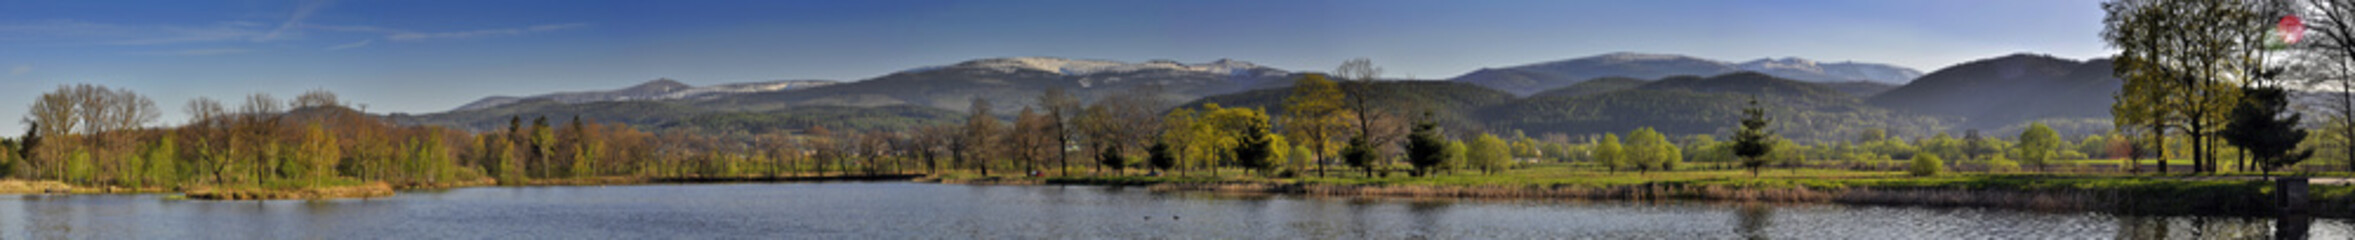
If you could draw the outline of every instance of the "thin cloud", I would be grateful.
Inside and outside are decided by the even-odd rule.
[[[326,48],[329,50],[341,50],[362,47],[366,46],[372,43],[374,41],[371,39],[337,45]]]
[[[295,10],[286,20],[282,22],[274,29],[251,40],[257,42],[265,42],[284,39],[291,34],[299,35],[299,31],[305,24],[305,20],[320,10],[332,4],[332,1],[322,0],[314,0],[310,1],[303,1],[298,4]]]
[[[115,45],[152,45],[197,42],[208,42],[242,40],[261,34],[259,23],[233,21],[202,25],[171,25],[139,26],[103,23],[74,20],[48,20],[34,22],[0,23],[0,40],[40,42]]]
[[[34,69],[28,65],[18,65],[14,67],[8,72],[13,76],[16,75],[20,75],[31,72]]]
[[[219,55],[238,54],[252,52],[252,49],[234,48],[208,48],[206,49],[194,49],[171,51],[147,52],[144,54],[155,55],[184,56],[204,56]]]
[[[486,29],[480,30],[449,32],[435,32],[431,33],[419,32],[396,32],[385,38],[395,41],[406,41],[440,39],[462,39],[486,37],[494,37],[517,36],[535,33],[558,31],[588,27],[590,25],[583,23],[569,23],[567,24],[553,24],[537,25],[521,28]]]

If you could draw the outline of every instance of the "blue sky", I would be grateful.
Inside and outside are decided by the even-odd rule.
[[[657,78],[671,78],[697,85],[783,79],[859,80],[901,70],[989,57],[1048,56],[1131,61],[1166,59],[1192,63],[1228,58],[1293,70],[1323,71],[1349,58],[1370,57],[1393,77],[1447,78],[1483,67],[1500,67],[1625,51],[1683,54],[1729,60],[1792,56],[1827,61],[1886,62],[1928,71],[1964,61],[2026,51],[2080,59],[2110,54],[2098,38],[2102,14],[2097,0],[1915,1],[1911,0],[1743,1],[1653,0],[1629,1],[1409,1],[1357,0],[1305,1],[929,1],[895,0],[827,1],[148,1],[0,0],[0,105],[0,119],[19,120],[32,98],[63,83],[93,83],[131,89],[153,97],[167,113],[163,125],[182,122],[181,106],[189,98],[237,99],[261,91],[286,98],[308,89],[325,88],[378,112],[437,112],[486,96],[617,88]]]

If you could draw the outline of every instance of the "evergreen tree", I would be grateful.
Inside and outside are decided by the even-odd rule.
[[[2240,105],[2233,110],[2233,119],[2222,134],[2228,142],[2247,151],[2255,161],[2261,164],[2260,169],[2269,177],[2272,170],[2302,161],[2312,155],[2312,149],[2293,151],[2301,141],[2305,140],[2308,134],[2306,130],[2296,128],[2303,115],[2289,110],[2286,89],[2268,86],[2245,89],[2246,94]]]
[[[1432,172],[1432,168],[1448,160],[1445,151],[1446,139],[1441,136],[1441,131],[1435,122],[1431,120],[1432,116],[1431,112],[1425,112],[1424,119],[1418,120],[1409,138],[1408,151],[1408,162],[1416,168],[1412,175],[1423,176]]]
[[[1766,117],[1763,109],[1759,107],[1756,99],[1751,99],[1749,108],[1743,110],[1745,116],[1740,121],[1740,127],[1735,136],[1734,153],[1741,158],[1741,164],[1753,172],[1754,177],[1758,175],[1760,167],[1766,165],[1767,161],[1764,157],[1774,150],[1769,144],[1774,133],[1765,129],[1771,120]],[[1873,138],[1876,134],[1868,133],[1866,138]]]

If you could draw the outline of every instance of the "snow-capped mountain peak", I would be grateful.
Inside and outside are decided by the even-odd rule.
[[[621,89],[602,91],[561,92],[522,97],[489,97],[461,106],[454,110],[468,110],[489,108],[533,100],[546,100],[567,103],[576,103],[614,101],[634,101],[688,99],[706,99],[730,95],[795,90],[838,83],[833,81],[819,80],[789,80],[727,84],[698,87],[667,78],[663,78]]]
[[[1593,60],[1608,63],[1621,63],[1676,60],[1691,60],[1714,61],[1682,55],[1672,54],[1646,53],[1629,52],[1618,52],[1584,58],[1580,58],[1586,60]]]
[[[923,71],[944,68],[973,68],[994,70],[1004,72],[1013,72],[1025,70],[1048,72],[1066,75],[1088,75],[1104,73],[1120,73],[1150,70],[1168,70],[1222,74],[1228,74],[1262,68],[1261,66],[1247,62],[1224,59],[1208,63],[1194,64],[1187,64],[1169,60],[1154,60],[1141,63],[1132,63],[1106,60],[1076,59],[1049,57],[1013,57],[972,60],[945,67],[934,67],[920,68],[910,71]]]
[[[1760,59],[1742,63],[1737,65],[1737,68],[1753,71],[1760,71],[1768,69],[1790,69],[1819,72],[1823,71],[1822,67],[1816,61],[1791,57],[1787,57],[1779,59]]]

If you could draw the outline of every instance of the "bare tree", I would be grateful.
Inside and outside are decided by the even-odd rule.
[[[991,163],[993,159],[998,157],[1000,137],[1003,128],[996,117],[990,114],[990,103],[985,99],[976,97],[972,101],[972,105],[963,136],[960,140],[963,152],[960,156],[961,162],[974,165],[980,171],[983,176],[988,176]]]
[[[2340,147],[2348,161],[2347,170],[2355,172],[2355,0],[2306,0],[2299,15],[2308,30],[2306,41],[2298,43],[2305,63],[2310,64],[2302,73],[2306,79],[2316,80],[2317,84],[2331,84],[2337,87],[2339,98],[2336,106],[2332,106],[2339,115],[2334,117],[2340,126],[2337,130],[2341,140]]]
[[[338,97],[335,93],[322,89],[314,89],[297,96],[291,104],[290,109],[299,109],[313,107],[341,106]]]
[[[186,104],[185,111],[190,116],[190,120],[186,123],[195,126],[213,126],[207,123],[217,121],[216,118],[224,116],[225,111],[221,103],[216,100],[205,97],[198,97],[191,100]]]
[[[1070,123],[1079,109],[1081,104],[1078,99],[1068,94],[1061,88],[1051,88],[1041,95],[1038,103],[1046,112],[1048,134],[1052,134],[1056,144],[1053,150],[1061,170],[1061,175],[1069,176],[1069,163],[1068,152],[1064,149],[1072,145],[1072,134]]]
[[[278,114],[282,112],[279,101],[270,95],[265,93],[255,93],[247,96],[245,101],[237,113],[239,115],[250,118],[255,118]]]
[[[77,113],[76,97],[73,93],[72,88],[67,86],[61,86],[55,91],[41,95],[35,102],[23,122],[36,126],[35,132],[42,136],[62,136],[71,133],[80,123],[81,114]]]

